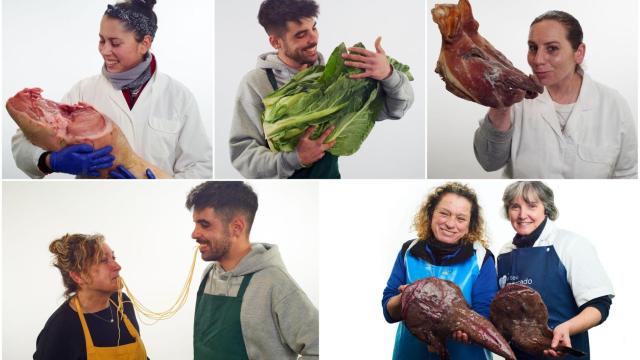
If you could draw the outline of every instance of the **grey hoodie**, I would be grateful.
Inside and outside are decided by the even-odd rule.
[[[261,122],[261,115],[264,110],[262,99],[274,91],[268,79],[264,69],[272,69],[279,88],[296,75],[298,70],[289,67],[280,60],[275,52],[260,55],[257,62],[256,69],[250,71],[242,79],[238,89],[235,101],[229,141],[231,161],[234,167],[246,178],[286,178],[292,175],[294,171],[302,167],[296,151],[272,153],[267,144]],[[390,77],[381,82],[385,98],[384,108],[377,120],[392,119],[400,119],[412,104],[414,99],[413,90],[407,77],[394,69]],[[317,64],[324,64],[324,58],[320,53]]]
[[[204,289],[204,293],[213,295],[236,296],[244,275],[254,273],[244,295],[241,308],[241,324],[244,342],[250,359],[296,359],[300,354],[302,359],[319,359],[319,326],[318,311],[301,289],[287,272],[276,245],[253,243],[251,250],[232,271],[226,271],[215,261],[204,271],[210,275]]]

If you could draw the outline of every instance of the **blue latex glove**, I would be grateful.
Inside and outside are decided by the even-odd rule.
[[[109,171],[109,176],[113,179],[136,179],[136,177],[122,165],[120,165],[116,167],[116,170]],[[152,169],[146,169],[146,175],[148,179],[156,179],[155,174],[150,170]]]
[[[91,176],[96,177],[100,176],[99,170],[112,167],[115,157],[110,154],[112,150],[112,146],[106,146],[100,149],[96,150],[89,144],[74,144],[66,147],[56,152],[50,153],[49,161],[51,165],[51,169],[55,172],[59,172],[83,176]]]

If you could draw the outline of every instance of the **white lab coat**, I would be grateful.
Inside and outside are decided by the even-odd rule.
[[[593,81],[588,75],[584,74],[579,96],[565,128],[565,133],[561,131],[553,103],[546,89],[543,94],[534,99],[527,99],[511,107],[512,128],[506,132],[500,132],[493,127],[486,117],[481,122],[474,139],[474,146],[476,157],[485,170],[494,171],[506,165],[505,176],[515,178],[637,178],[637,136],[636,125],[628,105],[618,92]]]
[[[79,81],[62,99],[63,103],[85,102],[91,104],[99,111],[112,119],[120,128],[135,152],[143,158],[176,178],[212,178],[212,148],[204,128],[194,96],[184,85],[166,75],[156,71],[138,98],[132,110],[130,110],[121,91],[114,88],[105,76],[101,74]],[[12,150],[17,166],[32,178],[41,178],[45,175],[37,167],[37,160],[44,150],[30,143],[19,129],[12,139]]]

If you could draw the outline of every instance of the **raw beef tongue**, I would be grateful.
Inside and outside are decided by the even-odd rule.
[[[483,105],[495,108],[507,107],[520,101],[524,98],[535,98],[538,94],[543,92],[543,87],[531,77],[516,69],[509,60],[478,33],[479,23],[474,19],[468,0],[459,0],[459,4],[438,4],[431,10],[433,21],[437,23],[442,36],[442,47],[435,71],[439,74],[446,84],[446,89],[457,96]]]
[[[540,295],[533,289],[524,284],[508,284],[498,292],[490,307],[491,320],[502,335],[518,348],[527,353],[534,355],[543,355],[543,351],[551,348],[551,343],[553,336],[553,332],[548,326],[548,314],[547,309]],[[576,356],[586,356],[584,352],[560,345],[557,350]]]
[[[40,88],[23,89],[7,101],[6,107],[10,115],[23,132],[28,140],[35,145],[50,151],[57,151],[69,145],[82,143],[91,144],[95,150],[110,144],[113,148],[111,153],[115,158],[113,168],[100,170],[101,178],[108,178],[108,172],[121,164],[138,178],[146,178],[145,169],[151,169],[157,178],[170,178],[170,176],[159,168],[145,161],[134,152],[119,127],[110,119],[96,110],[89,104],[81,103],[74,105],[60,104],[42,97]]]
[[[516,360],[515,356],[506,341],[489,321],[469,308],[458,286],[451,281],[443,280],[434,277],[430,277],[415,282],[405,288],[401,297],[403,320],[405,325],[412,334],[429,345],[430,350],[437,352],[441,359],[449,359],[445,343],[446,338],[452,335],[454,331],[460,330],[466,333],[470,340],[509,360]]]

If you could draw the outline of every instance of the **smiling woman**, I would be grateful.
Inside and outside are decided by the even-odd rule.
[[[475,191],[466,185],[453,182],[439,186],[432,191],[415,216],[414,225],[418,235],[417,239],[405,242],[400,250],[383,294],[382,304],[384,317],[390,323],[402,321],[398,326],[393,355],[393,359],[439,359],[440,355],[434,352],[409,331],[402,318],[401,305],[402,293],[407,285],[428,277],[433,277],[454,282],[460,289],[466,301],[472,309],[486,318],[489,316],[489,305],[497,290],[496,274],[493,254],[489,251],[484,229],[484,221]],[[490,352],[477,345],[467,343],[470,335],[458,330],[453,332],[446,343],[446,349],[453,359],[491,359]]]
[[[118,279],[121,267],[116,261],[114,253],[106,243],[102,235],[67,234],[51,243],[49,249],[54,256],[54,266],[60,270],[67,300],[53,313],[38,336],[33,358],[37,360],[52,359],[94,359],[111,358],[117,353],[122,359],[137,360],[147,359],[145,347],[140,337],[138,325],[132,306],[128,303],[120,310],[115,306],[116,294],[120,287]]]
[[[203,125],[195,98],[184,85],[159,71],[159,62],[155,55],[150,51],[158,28],[158,20],[153,8],[156,0],[129,0],[108,6],[100,22],[98,50],[103,60],[101,74],[79,81],[65,96],[62,102],[72,104],[81,102],[90,104],[117,124],[136,154],[174,178],[212,178],[211,145]],[[19,129],[12,140],[14,158],[18,167],[32,178],[41,178],[53,172],[72,174],[81,177],[86,177],[91,166],[91,159],[99,150],[89,146],[82,149],[67,147],[58,151],[47,151],[29,142]],[[100,164],[101,168],[116,168],[108,173],[112,178],[123,179],[136,177],[120,163],[111,160]],[[110,150],[103,148],[99,154],[106,156]],[[149,172],[147,178],[156,178],[155,174]]]
[[[544,183],[537,181],[520,181],[508,185],[503,194],[503,209],[516,233],[512,242],[503,247],[497,259],[497,271],[501,288],[510,282],[528,285],[539,293],[550,314],[546,325],[553,329],[553,338],[550,348],[542,350],[534,356],[528,356],[519,349],[514,348],[517,357],[541,360],[546,356],[557,357],[563,353],[559,346],[571,347],[589,353],[589,338],[586,331],[600,324],[607,319],[614,294],[613,286],[593,246],[584,238],[577,234],[557,228],[554,222],[558,217],[558,210],[555,205],[553,191]],[[565,359],[578,359],[568,354]],[[589,359],[588,355],[580,359]]]
[[[583,30],[577,19],[570,14],[562,11],[548,11],[534,19],[529,28],[527,60],[538,80],[545,88],[543,94],[535,99],[528,99],[511,106],[498,106],[490,108],[475,134],[474,145],[476,158],[485,171],[493,171],[505,167],[505,173],[508,177],[521,178],[637,178],[637,131],[629,106],[617,91],[593,81],[580,66],[585,58],[586,46],[583,42]]]
[[[434,237],[440,241],[449,244],[457,244],[463,236],[467,234],[469,230],[469,216],[471,212],[471,203],[463,197],[453,193],[449,193],[444,195],[438,203],[432,217],[431,228]]]
[[[522,182],[508,188],[503,197],[503,202],[508,205],[505,206],[505,211],[510,221],[512,226],[519,236],[531,235],[546,219],[546,215],[551,220],[556,220],[558,216],[558,212],[553,202],[553,194],[550,189],[537,182],[526,183]]]
[[[106,70],[111,73],[120,73],[131,69],[141,63],[140,59],[145,59],[149,56],[148,51],[151,45],[151,36],[147,35],[139,42],[126,29],[124,24],[116,18],[106,16],[101,20],[100,31],[99,52],[103,57]]]

